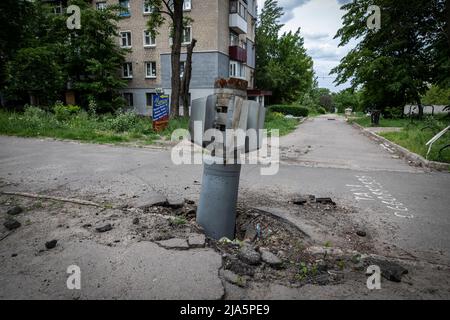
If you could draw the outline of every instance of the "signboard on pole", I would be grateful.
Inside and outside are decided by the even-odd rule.
[[[169,121],[169,96],[159,93],[153,94],[153,112],[152,116],[153,120],[153,129],[156,131],[160,131],[164,130],[167,126]]]

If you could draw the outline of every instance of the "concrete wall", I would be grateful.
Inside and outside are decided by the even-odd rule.
[[[228,56],[220,52],[194,52],[192,58],[192,68],[191,89],[209,88],[213,88],[216,79],[222,77],[228,77],[229,61]],[[164,88],[171,88],[171,54],[161,54],[161,67],[162,79],[161,86]],[[186,61],[186,54],[182,54],[181,61]]]
[[[410,106],[412,107],[412,114],[418,114],[418,107],[417,105],[406,105],[404,108],[404,114],[409,114],[410,110]],[[434,113],[437,114],[447,113],[450,111],[443,111],[443,109],[447,106],[443,105],[434,105]],[[429,106],[425,106],[424,109],[424,114],[432,114],[432,108]]]

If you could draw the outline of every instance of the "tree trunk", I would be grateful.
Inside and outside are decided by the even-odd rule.
[[[189,91],[192,72],[192,56],[197,40],[193,39],[190,45],[188,46],[187,51],[187,56],[184,73],[183,76],[181,90],[181,96],[183,103],[183,113],[184,117],[189,116],[189,105],[190,101],[189,96]]]
[[[418,105],[418,117],[419,119],[423,119],[424,112],[424,108],[421,102],[421,99],[419,98],[417,99]]]
[[[180,89],[181,85],[180,74],[180,67],[181,45],[183,30],[183,0],[173,0],[174,7],[173,8],[173,31],[172,37],[173,41],[172,45],[171,64],[172,68],[171,91],[171,118],[179,116]]]

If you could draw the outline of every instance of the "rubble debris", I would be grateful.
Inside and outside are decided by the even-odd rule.
[[[298,205],[303,205],[307,203],[307,199],[306,199],[302,197],[298,197],[300,198],[296,198],[293,200],[293,204]]]
[[[233,272],[229,270],[223,270],[222,269],[221,274],[224,279],[225,280],[230,283],[236,285],[240,287],[246,287],[247,285],[247,283],[246,278]]]
[[[224,259],[224,268],[233,272],[240,275],[245,275],[253,277],[255,273],[254,268],[251,266],[241,261],[235,257],[230,256],[226,256]]]
[[[21,223],[14,219],[7,219],[4,223],[3,225],[9,230],[14,230],[20,227],[21,227]]]
[[[238,256],[239,259],[245,263],[251,265],[256,265],[260,264],[261,260],[261,256],[252,246],[248,244],[244,244],[239,251]]]
[[[188,238],[188,241],[189,247],[194,248],[201,248],[205,247],[205,242],[206,240],[205,235],[196,233],[194,234],[190,234]]]
[[[176,250],[185,250],[189,249],[189,246],[186,240],[185,239],[177,238],[172,238],[171,239],[160,241],[155,242],[164,248]]]
[[[109,231],[113,229],[111,224],[107,224],[107,225],[101,227],[97,227],[96,230],[98,232],[103,233]]]
[[[317,203],[323,204],[327,204],[336,205],[336,204],[331,198],[327,197],[323,198],[316,198],[315,201]]]
[[[359,230],[355,233],[359,236],[362,237],[366,237],[367,233],[365,231]]]
[[[262,261],[266,263],[270,266],[276,269],[280,269],[283,265],[283,263],[281,259],[267,249],[263,248],[260,248],[259,251],[261,253],[261,257]]]
[[[248,223],[245,227],[245,233],[244,240],[248,240],[248,241],[252,242],[256,239],[258,234],[257,231],[256,227],[251,223]]]
[[[137,218],[134,218],[132,222],[134,226],[135,225],[138,225],[140,222],[139,218],[135,217]]]
[[[183,207],[185,202],[184,199],[172,197],[169,197],[167,200],[166,206],[167,206],[173,209],[178,209]]]
[[[371,265],[375,265],[379,266],[381,271],[381,275],[386,279],[393,282],[397,282],[397,283],[401,282],[402,276],[408,274],[408,270],[400,265],[396,263],[385,260],[373,259],[372,259],[367,262]]]
[[[46,250],[47,249],[49,250],[55,248],[57,244],[58,241],[56,240],[52,240],[45,243]]]
[[[8,216],[9,215],[13,215],[11,216],[17,215],[23,212],[23,208],[19,206],[15,206],[11,208],[7,211]]]

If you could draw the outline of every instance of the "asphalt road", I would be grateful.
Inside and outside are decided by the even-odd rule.
[[[410,166],[403,160],[396,157],[339,118],[331,120],[326,116],[308,120],[294,133],[281,139],[282,155],[279,172],[272,176],[260,176],[260,166],[244,165],[241,180],[241,201],[248,194],[275,196],[279,199],[288,201],[293,194],[309,194],[332,197],[338,204],[357,208],[356,219],[374,233],[373,241],[380,250],[395,247],[397,252],[405,252],[409,256],[446,264],[450,263],[450,195],[450,173],[429,172]],[[169,150],[84,144],[43,139],[26,139],[0,136],[0,190],[42,193],[86,198],[115,204],[129,201],[133,196],[143,198],[164,194],[181,196],[196,200],[200,191],[202,167],[198,165],[185,165],[177,166],[172,163]]]

